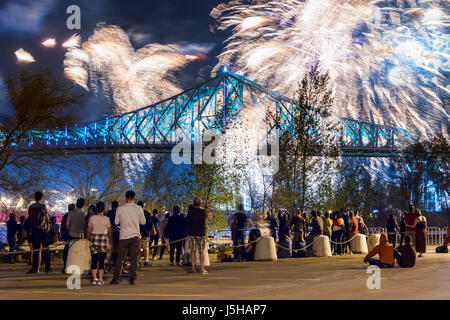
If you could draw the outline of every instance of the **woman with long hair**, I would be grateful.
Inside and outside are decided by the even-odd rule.
[[[424,217],[419,209],[416,209],[415,214],[416,212],[416,218],[414,224],[415,229],[416,227],[416,250],[419,254],[418,257],[423,257],[423,253],[426,253],[426,235],[427,221],[425,217]]]

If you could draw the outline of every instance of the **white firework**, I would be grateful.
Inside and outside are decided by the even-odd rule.
[[[66,77],[70,79],[87,90],[98,94],[98,86],[100,82],[106,95],[114,104],[114,111],[116,115],[147,106],[178,93],[182,90],[177,84],[172,72],[184,66],[189,61],[177,45],[149,44],[135,51],[126,32],[118,26],[98,24],[91,37],[78,48],[70,48],[66,54],[64,63]]]
[[[419,137],[428,137],[433,134],[448,130],[448,75],[449,40],[448,31],[448,8],[440,1],[396,1],[392,2],[355,0],[330,0],[244,1],[237,0],[217,6],[210,14],[218,21],[217,30],[229,30],[233,33],[227,40],[224,52],[220,56],[216,70],[223,65],[229,65],[234,72],[242,72],[246,77],[282,94],[293,97],[298,84],[312,64],[318,64],[320,72],[329,72],[335,100],[336,115],[344,116],[402,127]]]

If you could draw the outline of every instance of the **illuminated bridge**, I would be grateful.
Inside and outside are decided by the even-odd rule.
[[[207,129],[221,127],[232,119],[237,118],[242,109],[249,105],[276,108],[280,116],[282,129],[290,129],[291,116],[295,101],[263,87],[241,76],[224,71],[213,78],[193,88],[155,104],[124,114],[89,123],[39,131],[32,131],[21,145],[16,146],[14,153],[29,154],[56,155],[86,153],[169,153],[175,144],[192,139],[198,134]],[[388,157],[397,155],[397,149],[403,140],[412,138],[405,130],[342,117],[342,122],[338,133],[342,156]]]

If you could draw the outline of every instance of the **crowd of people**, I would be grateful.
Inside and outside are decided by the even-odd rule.
[[[103,285],[106,262],[114,266],[113,277],[109,284],[118,284],[121,275],[125,259],[130,263],[129,276],[130,284],[135,284],[140,257],[143,256],[144,266],[150,266],[151,247],[153,247],[153,259],[156,259],[158,248],[161,260],[166,248],[170,247],[170,265],[180,266],[181,258],[186,244],[191,262],[190,274],[197,272],[196,265],[196,257],[199,256],[200,273],[206,275],[203,252],[206,246],[206,213],[201,207],[201,200],[197,197],[189,207],[186,216],[181,213],[181,209],[177,205],[173,209],[173,215],[166,213],[161,221],[158,217],[158,210],[154,210],[152,215],[144,209],[145,205],[142,201],[135,203],[135,192],[127,191],[125,195],[125,202],[121,205],[116,201],[111,202],[111,209],[107,211],[105,203],[101,201],[89,206],[87,212],[84,212],[85,200],[80,197],[75,204],[68,205],[68,212],[62,217],[60,229],[56,222],[56,218],[49,215],[43,200],[43,193],[39,191],[35,193],[35,202],[29,206],[27,219],[21,215],[19,224],[16,219],[16,215],[12,213],[7,223],[7,239],[10,249],[7,262],[14,264],[14,253],[17,243],[22,244],[27,240],[30,247],[30,262],[31,268],[26,274],[39,273],[42,260],[44,261],[46,273],[52,272],[49,246],[59,240],[65,241],[63,256],[63,268],[61,272],[65,273],[71,244],[78,240],[85,239],[89,240],[89,246],[91,257],[92,284],[97,285]]]
[[[186,215],[182,214],[180,206],[174,206],[171,216],[168,212],[159,219],[157,208],[150,215],[142,201],[135,203],[136,194],[132,191],[125,192],[125,203],[120,205],[118,201],[112,201],[110,210],[106,209],[105,203],[101,201],[88,206],[87,213],[83,209],[86,204],[84,198],[79,198],[75,204],[69,204],[67,213],[62,217],[60,230],[55,217],[50,217],[43,201],[43,193],[39,191],[35,193],[35,202],[29,206],[28,217],[21,216],[18,223],[15,213],[11,213],[7,225],[7,239],[10,250],[8,262],[14,264],[14,251],[17,244],[23,244],[26,240],[30,248],[30,261],[31,268],[27,273],[39,273],[42,260],[47,273],[52,271],[49,246],[59,240],[65,241],[62,273],[66,272],[67,262],[71,244],[80,239],[88,239],[91,258],[91,271],[93,285],[104,285],[105,265],[114,266],[113,277],[109,284],[118,284],[123,268],[125,259],[130,262],[129,271],[130,284],[134,285],[141,256],[145,267],[150,266],[150,257],[157,260],[157,250],[161,261],[167,246],[169,251],[170,266],[181,266],[181,258],[188,253],[191,267],[189,273],[196,273],[197,256],[201,274],[208,274],[204,267],[207,232],[206,214],[199,198],[195,198]],[[305,257],[312,254],[311,245],[317,236],[324,235],[328,237],[333,255],[352,254],[349,241],[359,233],[369,235],[369,229],[358,211],[339,211],[322,213],[312,210],[309,214],[299,211],[292,215],[286,210],[280,210],[277,215],[266,212],[264,226],[276,243],[278,238],[278,258]],[[387,234],[381,234],[379,244],[365,256],[364,262],[381,267],[393,267],[396,261],[400,267],[414,267],[417,251],[421,258],[426,251],[426,234],[427,222],[420,210],[410,206],[408,211],[403,214],[399,223],[394,215],[389,216],[386,227]],[[234,261],[250,261],[254,259],[256,243],[261,234],[259,225],[252,220],[245,212],[243,206],[239,204],[237,212],[230,217],[229,223],[233,245]],[[397,234],[400,234],[400,240],[397,248]],[[244,240],[248,231],[248,241]]]

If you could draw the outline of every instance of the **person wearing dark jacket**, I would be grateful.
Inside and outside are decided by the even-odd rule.
[[[293,217],[290,224],[290,228],[293,230],[294,236],[292,245],[293,247],[293,256],[298,257],[306,257],[306,250],[304,249],[306,245],[305,239],[307,231],[306,222],[302,215],[301,211],[297,211],[297,215]]]
[[[8,256],[8,262],[11,264],[15,264],[14,259],[14,254],[17,238],[17,234],[19,230],[19,225],[17,222],[15,213],[11,213],[6,225],[7,225],[7,240],[9,247],[10,254]]]
[[[400,244],[398,245],[402,246],[406,235],[406,228],[405,215],[402,215],[402,217],[400,223],[399,229],[400,235]]]
[[[416,252],[415,248],[411,244],[411,238],[407,235],[404,240],[405,240],[405,245],[399,246],[398,248],[394,249],[394,257],[396,260],[399,266],[403,268],[413,267],[415,265],[416,257]]]
[[[177,205],[173,209],[173,215],[169,219],[166,227],[164,236],[170,243],[170,265],[173,266],[175,251],[176,249],[176,266],[180,266],[180,261],[182,254],[182,247],[183,241],[179,241],[185,237],[186,225],[184,216],[180,214],[180,209]]]
[[[59,227],[57,223],[56,222],[56,217],[52,216],[51,218],[50,216],[51,229],[49,235],[49,244],[53,244],[57,242],[59,239]]]
[[[344,223],[344,229],[343,237],[342,241],[344,242],[350,239],[351,230],[350,220],[348,214],[344,213],[346,214],[342,214],[343,219]],[[343,246],[344,253],[346,253],[350,252],[349,247],[349,243],[345,243]]]
[[[68,254],[69,248],[69,242],[71,238],[68,232],[66,224],[67,222],[68,213],[74,210],[75,210],[75,204],[69,204],[68,207],[68,211],[63,217],[61,221],[60,233],[61,241],[62,239],[65,243],[63,254],[63,266],[62,273],[65,273]]]
[[[201,207],[201,202],[200,198],[195,198],[192,205],[189,208],[188,213],[186,218],[187,240],[187,245],[191,252],[191,257],[192,269],[189,273],[196,273],[196,253],[198,252],[200,259],[200,268],[203,275],[207,275],[207,271],[204,268],[204,257],[203,252],[206,246],[206,213]]]
[[[271,235],[274,239],[275,243],[277,238],[276,230],[278,227],[278,223],[276,219],[272,213],[268,213],[267,220],[269,224],[269,227],[271,231]]]
[[[393,246],[395,249],[396,245],[396,235],[398,226],[397,221],[393,214],[391,214],[387,222],[386,229],[387,227],[388,240]]]

